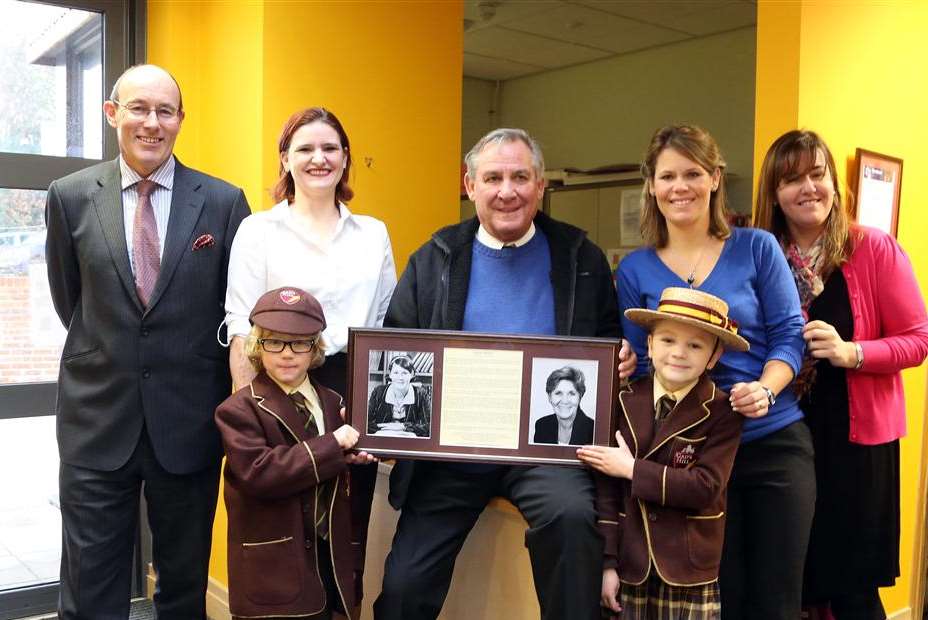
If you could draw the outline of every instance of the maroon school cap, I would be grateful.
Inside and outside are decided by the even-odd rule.
[[[301,335],[310,335],[324,330],[326,326],[326,320],[320,303],[310,294],[300,289],[292,287],[284,287],[267,292],[259,298],[249,318],[252,323],[266,329],[281,333]]]

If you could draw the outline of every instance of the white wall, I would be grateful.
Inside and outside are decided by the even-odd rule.
[[[607,164],[639,162],[655,129],[671,122],[690,122],[706,127],[718,141],[728,164],[730,208],[749,213],[752,177],[756,29],[751,26],[721,34],[502,82],[498,126],[524,127],[542,143],[548,169],[568,167],[590,168]],[[492,83],[465,78],[464,101],[465,131],[473,131],[475,119],[486,118],[492,103]],[[464,144],[474,144],[465,134]]]
[[[462,158],[481,137],[498,126],[499,112],[495,108],[495,95],[497,87],[495,82],[474,78],[464,77],[462,93]]]

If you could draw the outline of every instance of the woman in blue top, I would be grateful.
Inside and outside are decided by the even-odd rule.
[[[617,275],[620,310],[642,307],[656,309],[662,290],[671,286],[690,286],[725,299],[751,349],[746,352],[725,351],[711,376],[719,387],[729,392],[733,408],[746,417],[742,440],[729,484],[726,532],[720,576],[723,618],[796,620],[800,615],[803,566],[815,500],[814,466],[811,439],[794,392],[785,389],[801,366],[804,345],[801,332],[804,323],[791,273],[775,238],[765,231],[728,227],[723,162],[716,141],[703,129],[686,125],[664,127],[654,134],[641,170],[645,180],[641,227],[646,246],[624,257]],[[636,350],[639,362],[637,375],[645,374],[648,363],[645,331],[623,318],[623,332]]]

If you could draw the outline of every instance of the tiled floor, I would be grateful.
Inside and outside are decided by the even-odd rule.
[[[57,484],[58,458],[53,415],[47,417],[0,420],[0,520],[0,590],[57,581],[58,577],[60,554],[60,519]]]

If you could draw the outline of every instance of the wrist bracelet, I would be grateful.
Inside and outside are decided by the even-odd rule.
[[[856,342],[854,344],[856,352],[856,365],[854,366],[854,370],[859,370],[862,366],[864,359],[863,351],[861,345]]]

